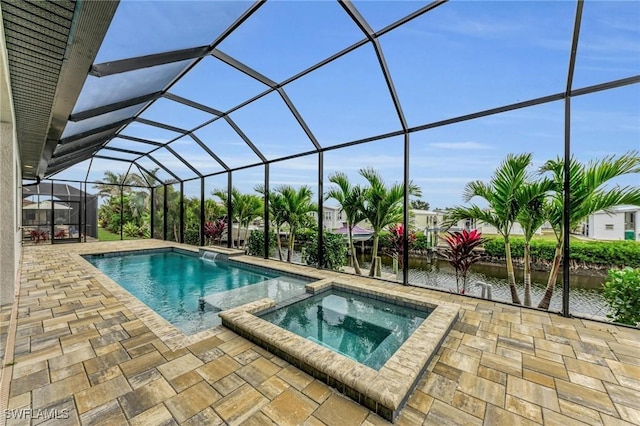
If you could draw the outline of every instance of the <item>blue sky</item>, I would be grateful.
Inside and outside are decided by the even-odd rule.
[[[575,10],[573,1],[536,2],[530,1],[452,1],[378,38],[407,121],[411,127],[564,91]],[[488,178],[507,153],[533,152],[535,166],[562,153],[564,132],[564,103],[554,102],[411,134],[410,178],[423,189],[423,198],[436,208],[460,204],[462,191],[468,181]],[[332,1],[269,1],[217,48],[278,83],[362,39],[363,35],[338,4]],[[368,44],[283,87],[322,147],[402,129],[372,45]],[[99,62],[209,44],[251,3],[241,2],[174,2],[122,1],[95,62]],[[573,89],[640,74],[640,2],[590,1],[585,1]],[[640,84],[578,97],[572,99],[572,152],[583,161],[640,148]],[[272,93],[229,115],[269,160],[313,149],[313,145],[277,93]],[[268,88],[212,57],[207,57],[168,91],[224,112]],[[189,61],[100,78],[89,77],[74,112],[162,89]],[[402,139],[393,138],[325,153],[325,178],[334,171],[343,171],[359,182],[357,171],[364,166],[375,166],[389,183],[403,179]],[[226,122],[220,120],[193,132],[231,168],[255,163],[259,160]],[[215,116],[162,98],[142,113],[141,117],[190,130]],[[378,30],[427,3],[419,1],[353,1],[373,29]],[[317,156],[312,156],[270,165],[271,186],[283,183],[297,185],[308,184],[317,192]],[[203,174],[223,170],[187,136],[170,145]],[[179,134],[134,122],[122,134],[162,142],[174,139]],[[263,166],[234,172],[234,185],[249,192],[255,184],[263,182]],[[152,155],[184,179],[195,174],[163,148]],[[124,111],[67,127],[65,136],[122,118]],[[126,171],[127,163],[94,160],[88,179],[100,179],[105,170]],[[88,161],[58,174],[60,178],[85,179]],[[109,146],[147,150],[154,147],[116,138]],[[226,185],[226,178],[207,179],[207,189]],[[633,175],[617,182],[626,185],[640,185],[640,177]],[[187,195],[199,195],[197,185],[187,184]],[[139,161],[146,168],[156,168],[150,159]]]

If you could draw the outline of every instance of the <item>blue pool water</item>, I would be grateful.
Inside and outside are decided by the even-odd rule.
[[[271,297],[280,300],[304,293],[307,281],[287,276],[283,277],[276,271],[256,271],[233,265],[226,261],[203,259],[195,255],[189,255],[171,251],[164,251],[155,253],[97,256],[84,257],[97,268],[187,335],[221,324],[217,312],[265,297]]]
[[[263,319],[344,355],[377,370],[380,369],[430,313],[338,290],[330,290],[262,315]]]

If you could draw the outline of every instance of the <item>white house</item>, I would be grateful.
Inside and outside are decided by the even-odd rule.
[[[464,219],[459,221],[458,221],[456,225],[450,228],[451,231],[460,231],[465,229],[469,231],[475,229],[479,231],[484,234],[490,235],[494,235],[498,234],[497,228],[484,222],[471,219]],[[517,222],[515,222],[512,227],[510,235],[523,236],[524,232],[521,225]],[[535,235],[542,235],[542,231],[543,227],[541,227],[535,231]]]
[[[347,221],[344,213],[339,206],[323,205],[323,229],[328,230],[334,230],[343,226],[343,222]],[[312,215],[317,218],[317,213],[313,211]]]
[[[612,209],[608,212],[604,211],[599,211],[589,216],[583,230],[583,234],[591,238],[598,240],[623,240],[627,239],[636,240],[640,240],[640,227],[637,220],[640,216],[640,207],[632,206],[621,206]]]

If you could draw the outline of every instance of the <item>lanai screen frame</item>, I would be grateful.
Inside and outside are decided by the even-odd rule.
[[[227,176],[227,211],[232,212],[231,193],[234,172],[257,166],[264,166],[264,231],[268,236],[270,226],[269,215],[269,172],[271,164],[302,157],[317,156],[318,251],[319,265],[323,264],[324,153],[393,137],[403,137],[403,170],[404,196],[403,223],[409,223],[409,188],[410,134],[417,132],[552,102],[564,100],[564,228],[569,230],[569,159],[571,155],[571,100],[575,97],[640,83],[640,75],[606,82],[577,89],[573,89],[573,78],[583,10],[583,0],[577,0],[576,4],[565,91],[412,127],[408,125],[378,38],[416,18],[446,3],[440,0],[434,1],[378,31],[374,31],[352,3],[340,0],[339,4],[364,35],[363,39],[280,83],[275,82],[239,61],[218,50],[217,46],[260,8],[265,2],[256,1],[228,28],[209,45],[92,65],[89,75],[100,77],[179,61],[192,60],[168,85],[159,91],[72,114],[69,118],[73,123],[131,106],[147,102],[145,106],[130,118],[69,137],[60,141],[63,155],[53,158],[51,178],[55,179],[55,175],[71,165],[89,158],[94,158],[131,163],[127,175],[136,166],[143,177],[150,176],[162,184],[153,186],[153,182],[147,181],[151,195],[151,234],[153,238],[155,197],[158,188],[164,187],[163,217],[163,239],[167,240],[167,185],[180,184],[180,243],[184,242],[184,183],[200,180],[200,245],[204,245],[205,197],[205,177]],[[401,126],[400,130],[330,146],[321,146],[285,91],[286,85],[367,44],[373,47]],[[268,160],[229,115],[235,111],[274,92],[278,94],[312,143],[314,149]],[[266,85],[268,89],[224,112],[168,92],[172,87],[207,55],[211,55],[244,74]],[[217,120],[225,120],[256,155],[260,161],[236,167],[230,167],[200,140],[193,132]],[[162,97],[211,114],[215,117],[190,130],[178,128],[139,117],[156,101]],[[182,137],[189,137],[224,169],[219,172],[204,174],[192,166],[169,145]],[[122,131],[133,121],[178,133],[176,138],[163,143],[122,135]],[[197,176],[183,179],[151,155],[161,148],[165,148]],[[114,137],[150,144],[156,147],[147,152],[103,146]],[[570,264],[563,262],[562,315],[569,316]],[[162,181],[137,162],[145,156],[174,179]],[[408,285],[409,268],[408,227],[404,227],[403,275],[402,284]],[[85,148],[65,153],[65,145],[84,140],[90,141]],[[570,235],[567,231],[564,235],[564,259],[570,259]],[[133,161],[109,156],[110,151],[140,156]],[[231,229],[233,214],[227,214],[227,229]],[[265,238],[265,258],[268,258],[268,239]],[[88,181],[90,166],[83,184],[96,183]],[[233,238],[227,238],[227,246],[231,247]],[[105,137],[91,138],[104,133]]]

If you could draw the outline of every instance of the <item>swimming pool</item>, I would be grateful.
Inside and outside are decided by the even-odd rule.
[[[221,259],[211,260],[201,257],[195,252],[167,250],[163,251],[115,253],[83,256],[86,260],[185,334],[190,335],[220,324],[218,312],[265,296],[274,297],[280,300],[304,293],[304,287],[310,280],[284,275],[275,270],[253,269],[238,262],[232,262]]]
[[[260,316],[263,319],[357,361],[378,371],[424,320],[429,315],[430,311],[413,309],[339,290],[329,290]]]

